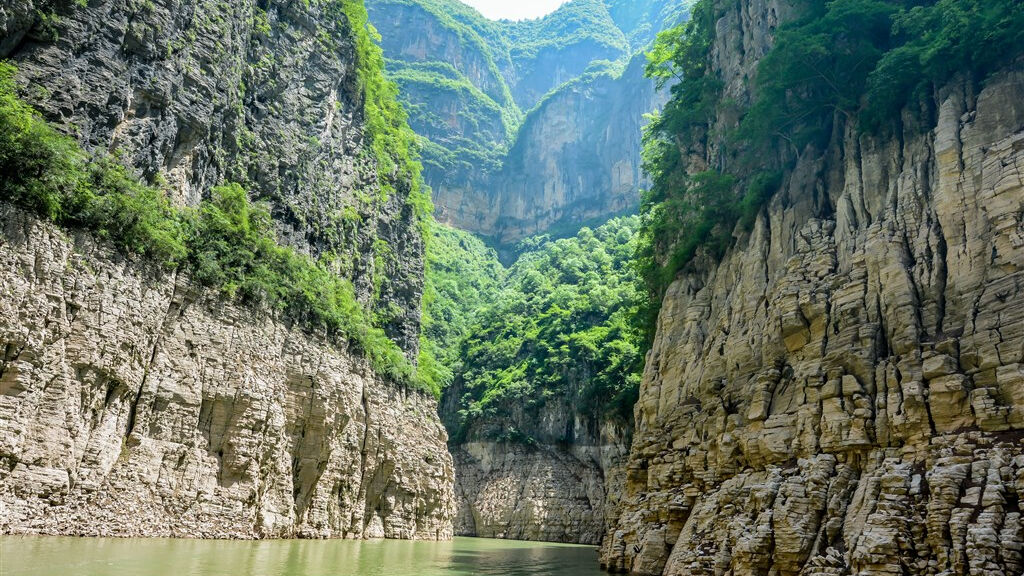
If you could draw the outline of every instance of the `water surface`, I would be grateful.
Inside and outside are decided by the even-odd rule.
[[[277,541],[243,542],[179,540],[101,539],[0,536],[0,576],[484,576],[600,576],[596,548],[540,543],[459,538],[451,542],[361,541]]]

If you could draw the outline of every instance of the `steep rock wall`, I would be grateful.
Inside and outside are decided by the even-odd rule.
[[[628,431],[606,421],[597,435],[576,438],[569,442],[531,444],[497,441],[469,441],[451,447],[456,472],[455,491],[457,510],[454,527],[455,535],[598,545],[603,537],[610,510],[607,503],[614,494],[620,493],[628,447]]]
[[[543,18],[506,23],[504,32],[508,35],[510,53],[515,69],[516,79],[512,92],[520,108],[530,110],[548,94],[563,84],[583,74],[592,62],[600,60],[615,61],[631,54],[625,33],[612,18],[604,0],[573,0],[560,6],[557,10]]]
[[[265,314],[224,304],[180,277],[123,259],[83,234],[70,235],[0,204],[0,514],[0,533],[239,538],[316,537],[354,538],[371,537],[442,539],[451,537],[454,512],[452,462],[433,398],[404,390],[375,376],[365,360],[341,344],[306,334]]]
[[[605,495],[601,465],[587,456],[581,457],[562,447],[549,446],[533,447],[498,442],[472,442],[452,448],[457,474],[455,491],[458,508],[454,529],[457,535],[522,540],[598,544],[603,534],[603,512]]]
[[[752,230],[720,263],[679,277],[666,294],[636,411],[636,429],[617,515],[603,542],[602,561],[609,568],[643,574],[830,574],[1020,574],[1024,568],[1020,499],[1024,489],[1024,234],[1024,69],[1018,61],[977,89],[966,77],[935,94],[935,118],[922,130],[911,121],[900,138],[882,142],[842,128],[827,150],[806,150]],[[720,19],[713,61],[736,99],[786,9],[786,2],[741,2]]]
[[[639,190],[645,182],[641,169],[640,144],[644,115],[662,104],[666,94],[656,91],[653,83],[643,77],[644,59],[643,55],[633,58],[621,75],[609,72],[591,73],[566,84],[550,95],[527,116],[515,142],[498,171],[476,177],[465,186],[447,186],[435,190],[438,218],[457,227],[464,228],[490,238],[500,245],[510,245],[528,236],[549,232],[557,234],[572,233],[586,222],[600,219],[635,208],[639,202]]]
[[[166,182],[179,204],[197,204],[210,187],[228,180],[242,183],[253,197],[269,201],[281,239],[312,255],[336,254],[337,272],[352,279],[362,302],[389,318],[388,333],[414,358],[418,347],[419,302],[422,292],[422,243],[408,199],[410,183],[398,179],[390,196],[381,194],[381,181],[393,178],[378,172],[364,133],[364,100],[357,73],[358,57],[351,28],[338,0],[309,3],[296,0],[246,0],[228,3],[209,0],[102,0],[85,3],[41,0],[16,0],[0,9],[0,56],[17,64],[24,97],[92,150],[117,152],[140,176],[154,182]]]
[[[126,260],[80,231],[59,231],[0,203],[0,532],[13,533],[214,537],[343,537],[448,538],[454,513],[452,463],[434,401],[375,376],[363,354],[344,342],[328,341],[268,312],[230,306],[183,277]],[[0,7],[0,56],[16,63],[21,96],[92,151],[114,153],[140,177],[167,190],[178,205],[196,205],[212,185],[240,181],[253,198],[269,202],[279,238],[352,280],[359,297],[412,359],[417,354],[423,274],[423,244],[410,197],[414,183],[404,175],[383,173],[368,140],[363,85],[373,68],[360,60],[347,3],[256,0],[231,3],[186,0],[61,2],[18,0]]]
[[[450,210],[439,210],[439,216],[475,222],[479,233],[495,238],[500,244],[510,244],[529,236],[546,232],[574,233],[584,222],[596,221],[633,209],[639,204],[639,191],[646,181],[641,169],[641,139],[644,116],[664,104],[665,93],[656,91],[652,81],[644,78],[645,57],[639,54],[631,60],[621,75],[602,73],[584,76],[562,87],[547,98],[527,117],[500,171],[492,176],[488,192],[493,199],[482,208],[471,201],[470,191],[461,196],[451,195],[444,204]]]
[[[631,428],[614,417],[598,415],[578,404],[583,392],[574,386],[560,394],[551,394],[542,402],[524,399],[506,414],[475,419],[466,429],[459,428],[459,399],[464,393],[459,379],[442,397],[441,414],[454,439],[450,446],[456,470],[455,495],[458,509],[454,527],[456,535],[586,544],[600,544],[613,507],[608,506],[622,491]]]
[[[505,42],[499,31],[499,23],[489,22],[467,6],[449,6],[447,12],[440,14],[414,1],[404,0],[368,0],[366,4],[375,26],[381,33],[381,45],[387,56],[399,62],[416,63],[442,62],[451,66],[495,102],[503,106],[512,104],[507,82],[513,77],[512,65]],[[461,3],[452,1],[452,5]]]

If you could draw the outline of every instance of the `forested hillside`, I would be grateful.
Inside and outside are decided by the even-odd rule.
[[[421,348],[426,354],[421,355],[420,370],[433,373],[432,379],[446,389],[464,369],[463,342],[469,337],[484,313],[500,295],[508,273],[498,260],[497,253],[472,234],[435,223],[431,228],[431,236],[427,244],[423,306],[423,332]]]
[[[635,234],[639,221],[636,216],[615,219],[595,229],[585,228],[574,237],[555,241],[542,237],[526,240],[522,253],[492,301],[478,311],[458,349],[462,365],[446,404],[446,422],[458,442],[470,437],[532,443],[573,442],[571,428],[557,430],[554,437],[539,431],[539,414],[548,403],[572,406],[571,413],[590,420],[593,427],[604,417],[630,420],[643,360],[642,346],[635,321],[644,301],[642,288],[631,263],[635,250]]]

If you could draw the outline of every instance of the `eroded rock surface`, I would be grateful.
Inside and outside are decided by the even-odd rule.
[[[466,442],[452,447],[456,474],[455,494],[458,508],[454,528],[457,535],[510,539],[587,544],[600,544],[610,512],[609,502],[621,492],[625,459],[628,453],[628,431],[608,421],[602,425],[599,436],[577,438],[572,441],[524,445],[520,443],[481,440]]]
[[[718,264],[681,276],[667,292],[644,378],[624,494],[602,547],[602,562],[610,568],[642,574],[689,575],[1020,575],[1024,570],[1020,498],[1024,491],[1024,212],[1024,66],[1012,63],[977,90],[967,78],[936,93],[936,115],[924,127],[909,123],[901,138],[883,142],[842,129],[827,150],[806,150],[748,236]],[[728,10],[719,24],[714,60],[733,95],[741,89],[786,4],[751,0]]]
[[[256,538],[267,537],[380,537],[440,539],[451,537],[454,512],[452,462],[433,398],[406,391],[375,376],[366,361],[342,343],[324,341],[252,310],[221,304],[181,278],[122,259],[82,234],[73,237],[7,207],[0,207],[0,474],[0,533]]]
[[[553,447],[529,448],[519,445],[491,443],[470,443],[454,448],[453,453],[457,472],[456,497],[460,507],[455,526],[456,534],[492,538],[598,544],[603,534],[605,492],[601,467],[588,459],[579,459],[567,451]]]
[[[17,65],[22,97],[91,150],[115,153],[141,177],[166,186],[177,203],[196,205],[212,187],[231,180],[243,184],[251,197],[269,202],[280,238],[304,253],[337,256],[332,263],[338,273],[352,279],[362,303],[387,319],[388,334],[414,359],[418,348],[423,246],[408,199],[412,183],[377,171],[364,129],[366,118],[353,31],[340,2],[183,0],[59,2],[20,0],[0,6],[0,56]]]

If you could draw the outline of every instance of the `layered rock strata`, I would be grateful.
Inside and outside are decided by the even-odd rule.
[[[491,441],[471,441],[452,447],[456,474],[455,493],[458,509],[454,527],[456,535],[509,539],[586,544],[600,544],[610,509],[607,504],[621,489],[627,445],[623,438],[627,431],[606,422],[598,439],[579,438],[571,442],[526,445],[519,443]]]
[[[1019,500],[1024,492],[1024,176],[1024,65],[1008,62],[1008,68],[979,86],[966,77],[935,93],[934,116],[922,124],[909,115],[900,137],[882,141],[840,126],[826,150],[805,150],[753,228],[722,261],[679,276],[667,292],[645,372],[624,493],[602,547],[602,563],[613,570],[670,575],[1018,575],[1024,572],[1024,528]],[[739,92],[786,10],[786,3],[752,0],[724,10],[712,59],[730,91]]]
[[[0,215],[0,533],[229,538],[326,537],[451,538],[454,512],[452,461],[433,398],[405,390],[374,375],[367,361],[343,344],[306,334],[265,314],[224,304],[191,284],[187,278],[123,259],[83,234],[67,234],[3,205]]]
[[[249,0],[222,2],[211,0],[96,0],[88,2],[51,2],[44,0],[14,0],[0,7],[0,57],[16,64],[23,97],[91,150],[115,153],[141,177],[169,189],[177,203],[196,205],[212,187],[227,181],[241,182],[253,198],[269,201],[281,240],[316,257],[330,255],[339,274],[351,278],[362,302],[385,319],[387,332],[414,359],[418,348],[419,304],[422,293],[422,242],[408,198],[412,182],[379,171],[366,135],[365,98],[359,76],[360,57],[343,1]]]

